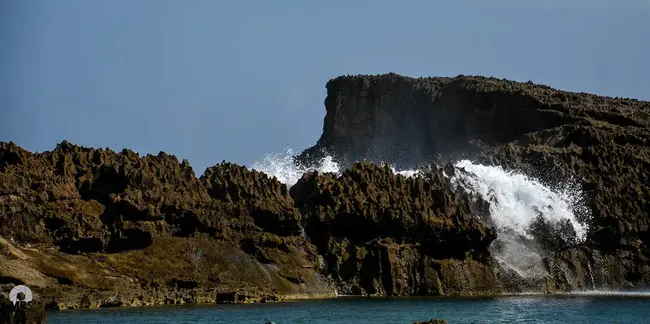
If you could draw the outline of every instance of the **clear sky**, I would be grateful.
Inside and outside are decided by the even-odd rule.
[[[325,1],[291,0],[230,1],[220,0],[108,0],[0,0],[0,141],[13,141],[31,151],[51,150],[64,138],[76,144],[120,150],[126,147],[143,154],[163,151],[188,159],[199,176],[206,167],[224,160],[249,165],[267,153],[290,148],[301,150],[315,143],[322,131],[326,80],[345,74],[394,72],[411,76],[455,76],[459,74],[478,74],[547,84],[562,89],[650,100],[650,1],[642,0],[479,0],[475,1],[443,0],[331,0]]]

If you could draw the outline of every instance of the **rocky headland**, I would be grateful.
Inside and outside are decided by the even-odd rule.
[[[187,161],[165,154],[141,156],[127,149],[117,152],[108,149],[86,148],[63,142],[50,152],[31,153],[10,142],[0,143],[0,286],[5,294],[12,286],[25,283],[48,309],[85,308],[163,304],[272,302],[290,298],[319,298],[345,294],[377,296],[499,294],[526,291],[551,292],[581,289],[623,289],[645,287],[650,281],[650,228],[650,102],[560,91],[545,86],[483,77],[411,78],[388,74],[375,76],[345,76],[328,81],[323,133],[317,144],[296,158],[297,165],[312,165],[328,154],[346,169],[340,174],[309,172],[291,187],[266,174],[223,161],[197,176]],[[586,241],[562,241],[552,236],[554,231],[538,225],[539,243],[549,252],[544,256],[545,276],[524,278],[496,261],[490,249],[498,234],[488,220],[491,202],[453,185],[448,175],[463,171],[449,163],[461,157],[522,172],[550,183],[571,175],[578,179],[592,216]],[[387,162],[400,169],[429,166],[421,177],[405,177],[379,162]]]
[[[547,260],[551,286],[563,289],[589,288],[618,289],[646,286],[650,278],[648,263],[650,231],[650,102],[562,91],[547,86],[485,77],[463,76],[452,78],[410,78],[392,74],[373,76],[347,76],[334,79],[327,83],[326,115],[322,135],[316,145],[304,151],[297,159],[298,163],[311,164],[326,154],[332,156],[345,167],[361,159],[375,162],[384,161],[405,169],[432,163],[442,164],[462,158],[469,158],[486,165],[497,165],[533,176],[547,183],[554,183],[567,178],[576,178],[584,194],[583,199],[591,215],[586,242],[578,245],[547,246],[554,254]]]

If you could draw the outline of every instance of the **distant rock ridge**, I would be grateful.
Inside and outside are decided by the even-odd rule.
[[[311,163],[325,151],[348,168],[339,176],[327,173],[307,173],[291,189],[263,173],[225,162],[210,167],[198,179],[187,161],[165,154],[140,156],[134,152],[80,147],[64,141],[51,152],[31,153],[10,142],[0,142],[0,288],[4,291],[17,284],[26,284],[40,295],[48,309],[193,303],[234,303],[334,296],[338,293],[360,295],[429,295],[494,294],[523,291],[553,292],[592,286],[592,279],[599,287],[614,288],[642,287],[648,283],[648,238],[650,161],[648,129],[650,106],[647,102],[562,92],[543,86],[481,77],[429,78],[414,79],[390,74],[377,76],[342,77],[329,81],[324,132],[317,144],[296,159],[301,163]],[[471,155],[484,163],[495,163],[525,172],[559,176],[571,172],[582,178],[595,219],[586,245],[557,247],[546,263],[550,277],[528,280],[500,267],[487,250],[497,233],[480,221],[490,203],[453,188],[441,169],[435,167],[421,178],[407,178],[373,162],[387,162],[403,166],[446,161],[439,156],[461,154]]]

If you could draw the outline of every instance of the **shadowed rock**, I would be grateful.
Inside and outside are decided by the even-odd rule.
[[[490,261],[487,249],[496,236],[494,229],[485,227],[476,215],[471,214],[473,204],[466,195],[454,191],[448,179],[443,176],[441,170],[434,170],[425,177],[411,178],[393,174],[388,166],[382,167],[367,163],[358,163],[353,165],[338,178],[332,174],[307,174],[290,190],[305,219],[305,230],[312,243],[316,245],[326,264],[328,275],[333,276],[339,285],[339,292],[347,294],[409,295],[456,294],[469,290],[485,292],[492,292],[498,290],[496,279],[486,266]],[[452,264],[468,271],[486,273],[478,277],[470,276],[464,287],[452,285],[462,271],[454,274],[441,270]]]
[[[288,194],[286,186],[258,171],[252,171],[237,165],[229,163],[224,163],[207,169],[201,180],[205,185],[211,197],[230,204],[241,204],[247,209],[257,225],[267,231],[283,236],[300,234],[301,230],[300,221],[300,215],[293,207],[293,202]]]

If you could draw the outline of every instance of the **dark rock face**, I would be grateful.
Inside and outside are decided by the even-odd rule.
[[[327,112],[322,135],[317,144],[303,153],[299,160],[308,162],[321,152],[326,152],[336,157],[345,165],[361,159],[390,162],[401,168],[410,168],[422,162],[428,162],[441,155],[464,153],[477,151],[482,143],[505,143],[517,139],[525,134],[572,122],[572,117],[561,114],[556,107],[551,105],[540,110],[534,97],[516,94],[517,89],[523,87],[518,83],[491,79],[466,77],[452,78],[408,78],[393,74],[376,76],[340,77],[327,82],[328,97],[325,101]]]
[[[341,293],[348,294],[391,295],[413,295],[454,294],[463,292],[467,288],[453,286],[451,276],[445,279],[443,267],[454,266],[471,271],[486,272],[486,277],[471,277],[471,290],[487,292],[498,290],[495,275],[484,267],[489,258],[488,247],[495,236],[494,229],[486,227],[475,217],[469,213],[471,203],[467,197],[452,191],[449,180],[443,176],[441,170],[432,171],[426,180],[422,178],[408,178],[395,174],[387,167],[381,167],[367,163],[358,163],[353,165],[338,178],[331,174],[307,174],[291,190],[292,196],[306,219],[305,230],[312,243],[316,245],[326,264],[327,273],[335,279]]]
[[[12,302],[3,294],[0,294],[0,324],[46,324],[46,316],[45,308],[42,302],[35,301],[31,302],[29,306],[14,306]]]
[[[304,152],[299,160],[309,162],[322,152],[328,152],[346,165],[362,159],[391,162],[401,168],[407,168],[441,156],[480,153],[484,145],[506,144],[526,137],[533,133],[547,134],[544,137],[553,137],[553,128],[565,125],[581,125],[587,120],[601,120],[617,126],[648,127],[642,115],[647,113],[648,103],[629,99],[614,99],[585,94],[562,92],[546,86],[482,77],[461,76],[454,78],[410,78],[392,74],[371,76],[349,76],[336,78],[327,83],[328,94],[325,103],[327,111],[322,135],[317,144]]]
[[[225,163],[219,166],[208,168],[201,178],[212,198],[231,204],[242,204],[253,218],[256,225],[269,232],[282,236],[299,235],[301,231],[300,220],[300,214],[294,209],[293,202],[289,196],[286,186],[258,171],[250,171],[235,164]]]
[[[307,164],[312,163],[324,154],[329,154],[346,166],[358,160],[393,163],[400,169],[435,162],[452,162],[460,157],[472,158],[484,164],[499,165],[509,169],[522,171],[549,183],[572,177],[580,181],[593,217],[587,247],[584,258],[570,257],[570,264],[562,267],[579,267],[574,273],[587,273],[587,265],[601,264],[602,268],[593,271],[608,280],[595,278],[596,285],[603,288],[646,285],[650,280],[649,264],[650,190],[650,103],[631,99],[608,98],[590,94],[559,91],[545,86],[483,77],[461,76],[454,78],[410,78],[392,74],[373,76],[351,76],[332,79],[327,85],[328,95],[325,101],[327,112],[323,133],[317,144],[301,153],[296,162]],[[576,248],[569,244],[555,247],[559,259],[550,262],[565,262],[567,249]]]

